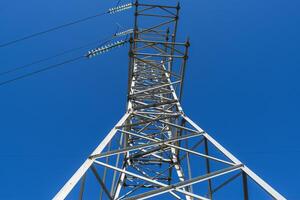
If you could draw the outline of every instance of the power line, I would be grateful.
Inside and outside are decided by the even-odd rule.
[[[101,41],[96,41],[88,43],[79,47],[77,47],[70,49],[64,51],[48,57],[34,61],[30,63],[16,67],[12,69],[10,69],[6,71],[0,72],[0,76],[3,76],[10,73],[22,70],[23,69],[30,67],[34,65],[39,64],[52,59],[58,57],[62,56],[75,51],[85,48],[92,45],[93,44],[100,43],[100,45],[102,45],[108,42],[113,38],[111,37],[107,37],[107,38]]]
[[[60,63],[54,64],[44,68],[28,73],[17,77],[6,81],[0,82],[0,86],[2,86],[16,81],[24,78],[32,76],[37,74],[51,69],[56,68],[63,65],[77,61],[83,58],[85,58],[85,56],[81,56],[71,59],[68,60]]]
[[[72,25],[86,21],[97,17],[102,16],[108,12],[104,12],[104,13],[97,14],[92,16],[86,17],[72,22],[57,26],[46,30],[29,35],[25,36],[15,40],[10,41],[6,43],[0,44],[0,48],[8,46],[13,44],[16,43],[29,39],[34,37],[48,33],[53,31],[67,27]]]
[[[116,36],[116,34],[114,34],[111,38],[105,41],[101,44],[100,43],[100,48],[98,48],[95,50],[89,51],[88,54],[74,58],[68,60],[60,63],[54,64],[38,70],[22,75],[16,77],[12,79],[7,80],[2,82],[0,82],[0,86],[2,86],[16,81],[24,78],[32,76],[45,71],[64,65],[69,63],[74,62],[83,58],[90,58],[92,54],[97,54],[106,52],[114,48],[121,46],[127,42],[128,41],[118,41],[112,44],[110,44],[107,46],[102,46],[113,40]]]
[[[132,29],[129,29],[124,31],[118,32],[120,24],[117,28],[116,32],[110,36],[109,36],[104,39],[88,43],[79,47],[72,48],[51,56],[41,59],[34,61],[30,63],[13,68],[5,71],[0,72],[0,77],[8,74],[14,72],[22,70],[26,68],[28,68],[34,65],[39,64],[57,57],[65,55],[71,52],[73,52],[84,48],[89,46],[93,44],[99,43],[99,46],[105,45],[107,43],[113,40],[114,38],[127,35],[132,32]],[[126,39],[124,40],[127,40],[127,36]]]
[[[101,44],[99,44],[100,47],[96,49],[90,51],[85,55],[74,58],[60,63],[54,64],[44,68],[22,75],[16,77],[2,82],[0,82],[0,86],[28,77],[57,67],[73,62],[74,62],[82,58],[90,58],[98,54],[106,52],[114,48],[119,47],[123,45],[128,41],[126,39],[125,41],[121,40],[111,44],[105,45],[106,44],[112,41],[114,38],[127,35],[132,31],[131,29],[125,31],[117,32],[118,30],[111,36],[103,40]],[[0,73],[0,76],[6,74],[23,69],[32,65],[43,62],[50,59],[57,57],[76,50],[81,49],[94,43],[96,42],[92,42],[87,44],[80,47],[75,48],[67,50],[61,53],[33,62],[29,64],[18,67],[4,72]]]
[[[132,7],[132,3],[131,3],[123,5],[119,6],[118,6],[108,9],[108,11],[94,15],[83,18],[64,24],[58,26],[42,31],[34,33],[30,35],[25,36],[18,39],[13,40],[5,43],[0,44],[0,48],[1,48],[20,42],[38,36],[54,31],[70,26],[96,18],[102,16],[106,14],[114,14],[128,9]]]

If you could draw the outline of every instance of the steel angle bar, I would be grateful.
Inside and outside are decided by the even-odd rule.
[[[173,15],[178,18],[178,12],[176,13],[171,12],[173,11],[169,11],[171,10],[164,7],[158,7],[163,10],[164,10],[164,11],[169,13],[169,14]],[[176,9],[177,12],[179,9],[179,4],[177,4]]]
[[[94,166],[93,164],[91,167],[91,169],[92,171],[100,185],[101,185],[102,189],[110,200],[114,200],[113,199],[108,190],[106,186],[105,185],[105,184],[99,175],[95,167]]]
[[[181,51],[175,48],[173,48],[173,51],[177,53],[185,56],[185,55],[186,54]],[[169,46],[168,48],[170,48]]]
[[[160,40],[165,37],[162,35],[147,34],[143,33],[139,38],[145,40]]]
[[[243,165],[242,170],[253,180],[263,189],[270,195],[274,198],[278,200],[286,200],[286,198],[284,197],[273,188],[267,183],[247,167]],[[211,143],[221,152],[228,158],[233,162],[237,164],[241,164],[241,161],[240,161],[232,154],[220,144],[209,135],[210,134],[204,133],[203,136]],[[199,131],[203,130],[189,118],[187,116],[183,115],[181,116],[186,119],[189,123]]]
[[[165,100],[162,102],[171,102],[174,100],[167,98],[160,98],[159,100],[158,96],[148,94],[146,95],[141,95],[135,96],[130,98],[133,104],[136,104],[135,106],[139,106],[137,104],[139,104],[139,105],[148,107],[147,110],[143,110],[146,111],[150,111],[152,108],[152,111],[155,112],[153,109],[157,108],[152,106],[149,107],[145,105],[152,105],[154,104],[140,103],[144,100],[149,101],[154,101]],[[174,103],[169,103],[171,104],[164,104],[164,107],[161,108],[159,106],[160,110],[159,112],[157,109],[157,113],[158,112],[169,113],[170,115],[170,111],[173,115],[176,111],[172,110],[167,110],[164,108],[165,106],[170,105],[174,105]],[[163,94],[170,94],[168,91],[168,93],[164,92]],[[139,110],[136,110],[133,112],[137,111]],[[166,111],[164,112],[165,109]],[[154,98],[151,98],[152,97]]]
[[[141,43],[148,43],[163,44],[170,44],[178,46],[185,46],[186,44],[187,43],[179,42],[174,42],[162,41],[148,40],[138,39],[134,39],[134,42]]]
[[[146,124],[150,122],[154,122],[156,121],[170,118],[168,115],[167,117],[163,117],[155,119],[147,120],[146,120],[139,122],[130,124],[126,124],[119,126],[115,127],[119,129],[120,128],[127,127],[131,127],[138,126],[144,124]]]
[[[204,140],[206,138],[203,138],[203,139],[199,141],[190,148],[191,150],[195,150],[200,144],[201,146],[201,144]],[[185,154],[183,155],[178,159],[181,161],[187,157],[187,154]]]
[[[107,168],[105,168],[103,172],[103,179],[102,179],[105,184],[107,172]],[[112,144],[111,140],[108,144],[108,151],[112,150],[111,149],[111,142]],[[100,200],[101,200],[103,196],[103,191],[105,190],[101,190],[100,195]],[[107,157],[105,161],[107,163],[109,163],[109,157]],[[121,136],[122,138],[122,135]]]
[[[129,56],[128,70],[128,74],[127,91],[127,106],[128,108],[129,100],[129,95],[131,88],[132,81],[133,75],[133,69],[134,67],[132,66],[134,62],[133,59],[132,53],[133,45],[133,41],[132,34],[131,34],[130,38],[129,42],[130,40],[129,54],[128,52]]]
[[[242,169],[252,180],[253,180],[263,189],[268,193],[274,198],[278,200],[286,200],[286,198],[284,197],[274,189],[267,183],[252,171],[246,166]]]
[[[166,36],[168,35],[164,33],[166,32],[158,29],[152,29],[154,30],[150,30],[147,32],[142,33],[142,36],[138,37],[139,39],[143,40],[143,38],[141,37],[144,37],[153,36],[155,38],[161,38]],[[146,30],[144,29],[138,29],[141,31]]]
[[[142,114],[136,113],[132,115],[140,117],[151,120],[155,120],[157,121],[161,119],[160,117],[164,115],[157,116],[153,116]],[[173,114],[175,115],[173,115],[168,117],[167,119],[176,117],[181,116],[181,113],[175,114],[175,112],[170,112]],[[167,104],[170,105],[172,104]]]
[[[218,149],[226,156],[235,163],[238,164],[243,163],[240,161],[235,157],[228,151],[215,140],[211,137],[210,137],[206,132],[202,135],[209,141]],[[182,116],[185,120],[186,118],[186,121],[190,123],[196,130],[200,131],[200,130],[204,132],[203,129],[202,129],[190,119],[187,116],[183,115]]]
[[[191,161],[190,157],[190,153],[187,152],[183,155],[186,155],[186,159],[188,174],[188,179],[191,179],[192,177],[192,173],[191,164],[190,159]],[[187,186],[187,190],[190,190],[188,191],[193,192],[193,187],[192,185],[188,187]],[[185,141],[186,148],[188,148],[188,140]],[[181,162],[180,158],[179,160],[178,158],[179,162]]]
[[[161,54],[145,53],[139,53],[133,52],[133,54],[135,57],[136,59],[136,56],[146,56],[157,57],[161,57],[176,58],[184,58],[184,56],[182,55],[166,54]]]
[[[156,33],[158,35],[162,35],[160,36],[165,35],[167,35],[165,33],[165,29],[151,29],[153,30],[149,30],[149,32],[145,33],[142,34],[152,34]],[[146,29],[140,28],[140,30],[144,30]]]
[[[171,168],[175,167],[176,164],[173,164],[171,165],[167,168],[164,170],[160,172],[155,176],[153,178],[157,177],[163,174],[168,171],[170,171]],[[191,146],[191,150],[193,150],[199,146],[204,140],[204,138],[198,142],[194,145],[193,146],[192,148]],[[181,161],[185,158],[187,154],[183,155],[180,159],[179,157],[179,161]],[[122,198],[119,199],[122,199],[127,196],[129,195],[123,195]],[[138,186],[134,191],[140,188]]]
[[[242,172],[243,187],[244,199],[245,200],[249,200],[248,190],[248,186],[247,175],[245,172]]]
[[[160,106],[173,104],[179,102],[176,100],[168,100],[170,101],[166,101],[152,104],[137,106],[134,107],[134,110],[138,110],[150,108],[154,107],[158,107]],[[179,116],[181,114],[176,114],[178,115],[172,115],[175,117]],[[139,114],[134,114],[137,115]]]
[[[176,41],[177,33],[178,20],[179,14],[180,5],[179,7],[179,2],[178,2],[176,10],[176,16],[174,26],[174,31],[171,38],[171,40],[174,44]],[[169,70],[172,71],[173,65],[174,62],[172,58],[171,58],[169,66]],[[175,54],[174,53],[175,45],[173,44],[170,46],[172,46],[171,49],[171,55]]]
[[[110,168],[116,171],[119,171],[120,173],[129,175],[151,183],[161,186],[165,186],[165,184],[159,182],[146,177],[142,176],[139,175],[125,170],[126,169],[122,169],[103,163],[96,160],[95,161],[96,164]],[[174,193],[173,192],[169,192],[178,199],[180,199],[180,197]]]
[[[155,95],[152,91],[151,93],[149,92],[143,93],[136,95],[131,95],[135,92],[133,91],[132,91],[130,96],[129,97],[132,101],[136,101],[141,100],[139,101],[144,103],[140,103],[138,104],[146,105],[150,105],[148,104],[143,101],[149,99],[159,101],[161,99],[165,99],[169,101],[173,100],[173,98],[166,98],[168,97],[161,98],[162,95],[167,95],[172,93],[173,91],[170,89],[165,88],[161,88],[157,91],[155,91]]]
[[[189,153],[193,154],[209,159],[226,164],[231,165],[231,166],[236,164],[221,159],[215,158],[215,157],[200,153],[186,148],[171,144],[166,144],[164,145],[169,146],[177,149],[182,150]],[[162,141],[161,139],[157,138],[150,138],[146,136],[145,135],[147,134],[140,135],[142,134],[138,134],[123,130],[118,130],[124,133],[128,134],[145,139],[153,142]],[[162,147],[160,148],[165,148],[163,147]]]
[[[230,162],[211,156],[201,153],[191,150],[186,148],[171,144],[166,144],[166,145],[183,151],[193,154],[209,159],[219,162],[233,166],[234,165],[236,164],[234,163]],[[150,137],[145,137],[145,139],[148,139],[154,141],[161,141],[161,140],[157,138],[156,139],[148,138]]]
[[[146,43],[146,44],[135,48],[134,50],[135,52],[138,51],[143,50],[149,48],[151,48],[153,46],[157,45],[157,44],[153,42],[154,43]]]
[[[125,198],[124,200],[134,200],[138,199],[140,200],[145,199],[156,196],[161,194],[179,189],[190,185],[205,181],[222,175],[238,170],[244,166],[241,164],[240,164],[220,170],[194,178],[184,181],[174,184],[155,190],[143,193],[129,198]]]
[[[146,89],[141,91],[135,92],[132,94],[130,95],[134,95],[142,93],[147,92],[158,89],[164,87],[170,86],[171,85],[176,84],[181,82],[181,80],[177,81],[176,81],[165,84],[150,88]]]
[[[90,168],[93,163],[93,160],[89,158],[88,158],[75,173],[61,189],[56,195],[53,199],[54,200],[61,200],[66,198],[67,196],[78,182],[84,175],[89,168]],[[100,154],[104,149],[111,139],[113,138],[117,131],[117,128],[114,127],[108,134],[104,139],[98,146],[94,151],[92,154]],[[116,125],[117,126],[123,124],[130,115],[131,113],[130,114],[129,112],[125,114]]]
[[[162,5],[148,4],[143,3],[139,3],[136,5],[141,6],[153,7],[166,8],[177,9],[177,6],[172,6]]]
[[[156,50],[161,53],[164,54],[166,54],[168,52],[166,51],[165,50],[160,48],[159,45],[155,44],[155,45],[150,46],[150,48]]]
[[[139,145],[129,147],[121,149],[115,150],[114,150],[107,152],[96,154],[91,155],[90,158],[91,159],[101,158],[104,157],[119,154],[136,150],[138,150],[143,148],[155,146],[162,145],[166,144],[170,142],[174,142],[176,141],[188,139],[190,138],[202,136],[202,133],[197,133],[199,134],[194,134],[186,135],[179,137],[177,137],[161,141],[159,141],[151,143]]]
[[[173,99],[160,95],[154,94],[154,96],[158,98],[159,97],[162,99],[167,100],[171,100]],[[172,91],[172,90],[168,92],[170,93],[164,93],[166,94],[170,94]]]
[[[119,184],[116,182],[119,180],[116,180],[117,176],[117,172],[115,171],[114,171],[111,184],[111,195],[116,194],[114,191],[115,189],[115,184]],[[119,142],[119,148],[118,146],[119,150],[121,148],[124,141],[122,140],[126,137],[123,136],[123,134],[121,134]],[[119,156],[118,154],[115,162],[115,166],[118,166],[120,161],[120,153]],[[106,167],[105,169],[107,169]]]
[[[160,122],[168,125],[171,126],[175,127],[179,129],[183,129],[190,132],[197,133],[206,133],[204,131],[200,132],[197,130],[192,129],[178,125],[173,123],[161,120],[160,121]]]
[[[172,91],[172,94],[173,98],[178,100],[178,98],[174,88],[172,84],[170,87]],[[177,104],[177,108],[179,112],[183,113],[183,110],[179,102]],[[169,82],[171,82],[170,75],[166,73],[165,75],[167,78]],[[166,69],[165,65],[163,63],[162,67],[165,69]]]
[[[139,16],[145,16],[154,17],[169,18],[175,18],[176,16],[176,14],[172,12],[167,9],[161,7],[153,6],[151,7],[145,8],[138,11],[137,14]],[[167,12],[163,14],[165,15],[159,14],[149,14],[144,11],[147,11],[152,9],[156,9],[154,8],[158,8],[162,9],[162,11]],[[171,15],[166,15],[166,13],[170,14]]]
[[[143,152],[140,152],[133,154],[130,155],[130,159],[134,159],[146,156],[150,154],[150,155],[154,153],[159,153],[161,151],[166,151],[167,147],[168,149],[170,148],[166,145],[161,145],[161,146],[153,148],[154,149],[149,149]],[[170,162],[170,159],[165,159],[167,160],[163,160],[161,161]]]
[[[174,16],[163,15],[151,14],[143,14],[139,13],[138,15],[140,16],[151,17],[155,17],[168,18],[172,18],[173,20]]]
[[[160,152],[156,151],[158,152],[153,152],[150,154],[154,157],[158,158],[159,160],[159,162],[165,162],[169,163],[170,161],[170,159],[164,158],[162,156],[156,155]],[[136,155],[142,152],[146,154],[150,151],[151,151],[151,149],[147,149],[147,150],[143,148],[144,149],[140,149],[141,152],[135,153],[128,157],[128,159],[133,158],[130,156],[135,155]],[[161,145],[162,149],[164,145]]]
[[[130,166],[135,169],[137,171],[144,176],[148,178],[151,178],[151,176],[147,173],[135,165],[133,164]],[[153,178],[152,180],[154,180]]]
[[[212,198],[212,184],[211,180],[208,180],[208,194],[209,198],[213,199]],[[207,155],[209,154],[208,149],[208,143],[206,137],[204,140],[204,144],[205,154]],[[210,160],[208,159],[204,160],[206,161],[206,172],[209,173],[210,173]]]
[[[163,63],[164,62],[160,60],[148,59],[143,59],[143,63],[142,61],[136,61],[139,66],[137,67],[142,68],[149,70],[153,70],[151,67],[150,69],[148,65],[153,64],[151,65],[161,66]]]
[[[149,65],[164,72],[169,74],[177,78],[181,78],[180,76],[172,72],[159,67],[160,66],[156,66],[156,65],[152,63],[137,57],[134,57],[134,59],[136,59]],[[162,65],[161,63],[160,65]]]
[[[114,193],[114,199],[116,199],[119,195],[123,186],[125,181],[126,181],[126,177],[124,173],[120,173],[118,179],[116,183],[116,187]],[[122,167],[125,171],[127,164],[127,160],[126,160],[129,154],[130,153],[126,153],[126,159],[123,160],[123,165]],[[115,171],[113,172],[117,173],[117,171]]]
[[[125,194],[121,197],[118,199],[123,199],[134,192],[140,188],[141,188],[141,184],[140,186],[137,186],[134,188],[129,192]],[[150,179],[154,179],[158,177],[163,174],[171,168],[174,167],[174,164],[172,165],[166,169],[161,172],[158,173],[156,172],[158,174]]]
[[[179,117],[181,114],[169,116],[161,117],[163,116],[152,116],[154,117],[140,114],[134,114],[134,116],[136,116],[141,117],[147,120],[153,120],[157,122],[157,121],[161,122],[159,120],[163,119],[161,118],[169,119],[173,119]]]
[[[212,190],[211,192],[212,194],[215,193],[226,185],[234,180],[242,174],[242,172],[240,172],[236,174],[231,177],[219,185],[213,189]]]
[[[151,30],[154,30],[155,29],[171,23],[177,20],[173,19],[165,22],[163,22],[159,24],[146,29],[140,30],[142,31],[137,31],[137,34],[141,34],[147,32]]]
[[[95,163],[112,169],[120,172],[137,178],[151,183],[154,184],[164,187],[168,187],[168,185],[157,181],[150,178],[145,177],[128,171],[109,165],[99,161],[95,160]],[[179,188],[172,189],[176,191],[187,195],[195,198],[200,199],[208,200],[207,198],[203,197],[200,196],[186,191]],[[174,195],[176,195],[178,199],[182,199],[172,191],[167,191]],[[156,189],[155,191],[157,191]],[[136,200],[136,198],[134,199]]]
[[[146,12],[144,11],[150,10],[157,7],[153,6],[149,6],[149,7],[139,10],[135,13],[138,14],[135,16],[137,16],[141,13]],[[137,3],[136,5],[138,6]]]
[[[83,200],[83,194],[85,189],[86,175],[85,173],[81,179],[81,182],[79,194],[79,200]]]
[[[189,40],[189,38],[186,43],[185,53],[183,58],[183,62],[181,66],[181,73],[180,73],[182,81],[180,85],[179,94],[179,100],[180,102],[182,98],[183,88],[184,81],[185,75],[185,70],[188,57],[188,50],[190,45]]]
[[[157,43],[153,42],[154,43],[150,43],[146,45],[136,48],[134,51],[135,52],[142,50],[144,50],[148,48],[154,49],[163,54],[165,54],[169,51],[167,50],[172,48],[170,46],[167,46],[164,50],[159,47],[158,48],[158,44],[159,44],[161,43]],[[175,52],[179,54],[179,55],[176,56],[184,56],[181,58],[185,58],[185,52],[182,52],[182,51],[175,48],[171,50],[173,50]],[[163,44],[161,45],[166,45],[167,44]],[[174,55],[173,53],[171,57]],[[166,47],[166,46],[163,46],[165,47]]]
[[[175,116],[179,116],[177,115],[181,113],[174,112],[176,113],[163,112],[159,112],[147,111],[133,111],[133,115],[138,114],[154,115],[164,115]]]

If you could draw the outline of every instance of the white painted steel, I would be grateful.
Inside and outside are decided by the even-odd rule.
[[[286,198],[284,197],[267,183],[252,171],[247,167],[245,166],[241,168],[249,177],[250,177],[263,189],[274,198],[278,200],[286,200]],[[232,154],[227,150],[219,143],[214,139],[207,133],[204,133],[203,136],[209,141],[227,157],[233,162],[237,164],[241,164],[242,162],[240,161]],[[186,119],[193,127],[199,131],[203,131],[203,129],[202,129],[188,117],[186,115],[182,115],[182,117]]]
[[[53,199],[54,200],[62,200],[66,198],[73,188],[84,175],[89,168],[90,168],[93,163],[94,160],[88,158],[82,165],[69,180],[56,195]],[[91,155],[100,154],[109,142],[114,136],[117,132],[117,129],[114,127],[102,141],[93,152]],[[126,120],[130,115],[130,113],[126,113],[120,120],[116,125],[117,126],[119,126],[125,122]]]

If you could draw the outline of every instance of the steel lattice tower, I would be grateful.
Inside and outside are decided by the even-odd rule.
[[[128,92],[128,100],[126,113],[53,199],[59,200],[64,199],[76,188],[79,193],[79,199],[84,199],[85,186],[92,177],[98,182],[98,199],[107,199],[115,199],[124,200],[157,198],[162,199],[185,199],[189,200],[196,199],[229,199],[226,195],[237,192],[241,199],[257,198],[252,196],[248,189],[250,181],[259,188],[271,199],[286,199],[242,163],[208,134],[198,126],[184,113],[180,104],[185,74],[185,68],[188,57],[189,39],[185,42],[177,42],[176,35],[180,6],[151,5],[135,2],[135,19],[133,33],[130,38]],[[87,172],[91,173],[95,176],[86,178]],[[238,187],[231,187],[232,182]]]

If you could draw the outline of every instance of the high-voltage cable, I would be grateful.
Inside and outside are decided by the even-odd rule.
[[[119,37],[128,35],[128,34],[132,33],[133,30],[132,29],[128,29],[128,30],[117,32],[111,36],[101,41],[97,41],[91,42],[81,46],[66,50],[51,56],[37,60],[27,64],[23,65],[4,71],[0,72],[0,77],[11,73],[25,69],[38,64],[45,62],[50,60],[67,54],[78,50],[83,49],[94,44],[100,43],[100,46],[104,45],[109,42],[113,40],[115,37]]]
[[[0,44],[0,48],[8,46],[25,40],[29,39],[54,31],[70,26],[83,22],[96,18],[102,16],[106,14],[113,14],[132,8],[133,3],[130,3],[126,4],[110,8],[106,11],[105,12],[90,16],[77,20],[64,24],[58,26],[42,31],[34,33],[33,34],[22,37],[8,42]]]
[[[41,69],[28,73],[27,73],[23,75],[18,76],[12,79],[7,80],[2,82],[0,82],[0,86],[2,86],[16,81],[24,78],[32,76],[45,71],[62,66],[63,65],[77,61],[83,58],[84,58],[84,56],[81,56],[59,63],[47,66],[47,67]]]
[[[14,82],[18,80],[32,76],[42,72],[50,70],[61,66],[67,64],[77,61],[84,58],[90,58],[95,56],[99,54],[105,53],[115,48],[123,46],[127,41],[128,40],[120,40],[115,42],[109,43],[113,38],[111,39],[102,43],[101,46],[95,49],[91,50],[85,55],[70,59],[56,64],[50,65],[41,69],[36,70],[32,72],[27,73],[16,77],[2,82],[0,82],[0,86],[1,86]]]
[[[0,72],[0,76],[6,75],[11,73],[25,69],[38,64],[45,62],[50,60],[67,54],[81,49],[85,48],[94,44],[99,43],[95,41],[87,44],[83,45],[79,47],[74,48],[63,51],[54,55],[43,58],[32,62],[27,64],[16,67],[12,69],[7,70],[2,72]]]

